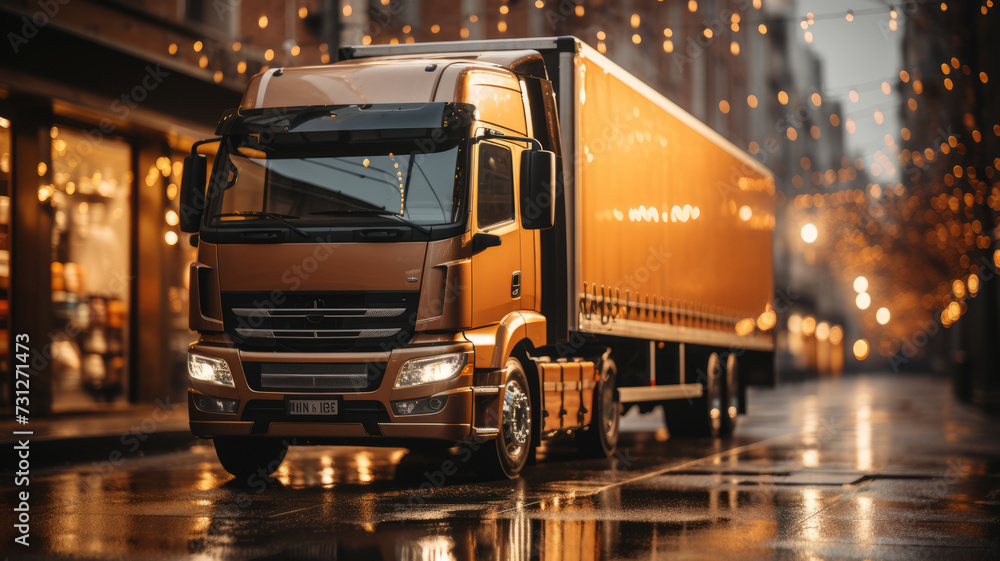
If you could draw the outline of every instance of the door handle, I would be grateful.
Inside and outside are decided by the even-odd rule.
[[[521,281],[521,271],[516,271],[512,273],[511,284],[511,298],[520,298]]]

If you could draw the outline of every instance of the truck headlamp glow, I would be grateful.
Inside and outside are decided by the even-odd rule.
[[[396,379],[395,387],[398,388],[443,381],[453,378],[461,372],[466,363],[466,353],[454,353],[435,357],[412,359],[404,363]]]
[[[226,361],[222,359],[204,356],[188,352],[188,371],[190,379],[226,386],[235,387],[231,372]]]

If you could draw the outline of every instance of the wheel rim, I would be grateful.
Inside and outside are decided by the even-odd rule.
[[[517,380],[510,380],[505,387],[502,420],[502,433],[504,446],[510,458],[518,458],[526,449],[530,434],[530,402],[528,397],[521,387]]]

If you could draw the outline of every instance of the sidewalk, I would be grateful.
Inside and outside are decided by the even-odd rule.
[[[119,462],[127,458],[153,453],[173,450],[189,446],[196,441],[188,427],[187,403],[178,396],[165,401],[131,404],[115,411],[55,414],[47,417],[32,417],[26,425],[16,424],[12,410],[5,410],[0,425],[0,443],[5,451],[3,470],[15,471],[16,456],[11,452],[21,439],[29,439],[31,468],[51,467],[89,462]],[[16,435],[13,431],[32,431],[31,435]]]

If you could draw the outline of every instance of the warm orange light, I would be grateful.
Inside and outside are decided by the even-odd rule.
[[[871,304],[871,299],[870,295],[866,292],[862,292],[857,295],[856,300],[856,304],[858,308],[862,310],[866,310]]]
[[[815,333],[816,339],[821,342],[824,342],[828,340],[830,335],[830,325],[826,322],[821,322],[816,326]]]
[[[952,322],[956,321],[960,318],[961,314],[961,307],[958,302],[952,301],[948,306],[946,310],[949,318]]]
[[[757,321],[757,327],[763,331],[771,330],[776,324],[776,313],[772,310],[768,310],[758,316]]]
[[[870,350],[868,341],[864,339],[858,339],[853,346],[853,351],[854,355],[857,360],[863,360],[867,358]]]
[[[802,334],[808,337],[813,335],[815,331],[817,322],[815,318],[811,316],[807,316],[802,320],[801,327]]]
[[[262,29],[266,28],[268,24],[268,20],[267,16],[260,16],[258,23],[259,27]]]
[[[858,276],[853,283],[853,287],[855,291],[859,293],[866,292],[869,286],[869,283],[866,277],[862,276]]]
[[[805,242],[810,244],[816,241],[818,237],[818,230],[816,226],[811,223],[806,223],[802,228],[800,233],[801,237]]]
[[[952,290],[956,298],[960,299],[965,297],[966,291],[964,283],[960,279],[956,279],[952,285]]]
[[[840,344],[842,342],[844,333],[842,327],[835,325],[830,328],[829,340],[831,344],[836,345]]]
[[[745,336],[750,334],[754,331],[755,325],[755,321],[751,318],[745,318],[736,323],[735,330],[738,336]]]
[[[876,312],[876,321],[881,325],[886,325],[890,320],[891,315],[889,310],[884,307],[880,307]]]

